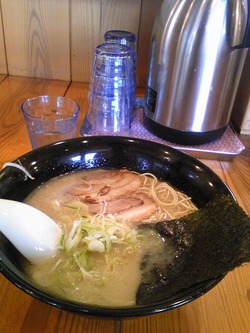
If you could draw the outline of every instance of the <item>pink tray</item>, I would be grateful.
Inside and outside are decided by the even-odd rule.
[[[131,130],[128,136],[134,138],[139,138],[167,145],[180,150],[184,152],[197,158],[209,159],[226,160],[230,160],[242,152],[246,148],[241,142],[232,128],[229,125],[221,138],[209,143],[200,145],[182,145],[171,142],[160,138],[153,134],[144,127],[143,122],[143,108],[138,108],[135,112],[133,121],[131,125]]]
[[[130,136],[136,138],[140,138],[156,142],[170,146],[178,149],[195,157],[199,158],[212,159],[229,160],[242,152],[245,148],[231,127],[232,126],[228,126],[225,132],[221,138],[209,143],[200,145],[196,145],[190,146],[177,144],[167,141],[156,136],[146,129],[143,124],[143,113],[142,109],[137,109],[135,113],[135,117],[132,124]]]

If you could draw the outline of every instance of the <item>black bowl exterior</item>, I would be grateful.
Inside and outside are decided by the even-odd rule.
[[[173,148],[153,142],[133,138],[105,136],[106,137],[91,137],[68,140],[45,146],[27,153],[14,162],[22,165],[35,179],[31,179],[21,170],[11,167],[4,168],[0,174],[0,197],[19,201],[23,201],[32,191],[43,183],[55,177],[71,172],[94,168],[113,168],[118,169],[125,168],[142,173],[147,172],[153,173],[157,177],[168,182],[173,186],[192,197],[194,203],[199,207],[203,207],[206,203],[214,198],[219,192],[233,195],[230,190],[213,171],[197,160]],[[109,317],[142,316],[168,310],[187,303],[202,295],[215,286],[224,276],[201,283],[179,293],[175,297],[150,306],[137,306],[130,308],[110,308],[98,307],[75,303],[53,297],[38,289],[22,269],[21,257],[7,239],[0,232],[0,263],[2,272],[10,281],[30,295],[40,300],[65,310],[81,314]]]

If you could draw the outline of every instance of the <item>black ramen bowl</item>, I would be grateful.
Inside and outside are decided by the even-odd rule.
[[[219,193],[223,193],[233,195],[228,188],[213,171],[197,160],[173,148],[148,141],[138,139],[107,136],[109,137],[97,137],[79,138],[60,142],[42,147],[25,154],[13,162],[18,163],[25,167],[35,179],[30,179],[21,170],[9,166],[3,169],[0,174],[0,197],[13,200],[22,201],[38,186],[54,177],[67,173],[84,169],[99,168],[126,168],[140,173],[147,172],[152,173],[160,179],[165,180],[178,189],[192,197],[193,201],[198,207],[202,207]],[[4,276],[16,286],[31,296],[39,300],[64,310],[80,314],[107,317],[118,317],[143,316],[168,310],[181,306],[201,296],[215,286],[224,276],[197,284],[178,293],[170,299],[166,299],[156,304],[141,306],[114,308],[92,306],[63,300],[48,294],[38,288],[25,272],[21,264],[21,256],[4,235],[0,233],[0,268]]]

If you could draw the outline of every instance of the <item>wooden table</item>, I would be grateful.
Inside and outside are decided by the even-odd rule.
[[[32,298],[14,286],[1,275],[0,280],[0,332],[7,333],[13,333],[20,332],[25,333],[76,332],[107,333],[171,333],[246,333],[250,332],[250,264],[246,264],[230,273],[212,290],[200,298],[182,307],[163,313],[143,317],[119,319],[105,319],[85,317],[63,311]],[[32,149],[30,144],[20,107],[23,101],[27,98],[43,94],[67,96],[78,102],[81,107],[80,125],[87,107],[87,95],[88,85],[83,83],[35,79],[19,77],[0,76],[0,169],[4,162],[11,161]],[[210,160],[202,160],[228,184],[236,196],[243,209],[250,215],[250,142],[249,137],[241,137],[247,147],[241,155],[236,157],[230,162]]]

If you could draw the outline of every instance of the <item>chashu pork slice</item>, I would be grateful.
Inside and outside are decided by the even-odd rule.
[[[101,183],[97,184],[90,184],[83,182],[73,186],[68,193],[71,195],[75,196],[79,196],[90,195],[98,193],[102,190],[105,185]]]
[[[116,183],[116,187],[120,180],[122,185],[123,178],[123,174],[130,171],[125,170],[97,170],[93,173],[94,172],[88,172],[82,177],[82,181],[77,184],[76,184],[70,189],[69,194],[74,195],[72,196],[89,195],[101,193],[102,193],[104,188],[108,186],[113,183]]]
[[[116,216],[121,219],[129,221],[134,223],[136,222],[140,222],[149,218],[155,214],[158,208],[157,205],[154,200],[147,196],[147,195],[140,193],[141,194],[137,194],[137,197],[141,199],[143,202],[141,205],[124,210],[118,212]]]
[[[120,170],[96,170],[92,173],[91,171],[86,173],[82,178],[85,182],[87,182],[91,184],[99,184],[101,183],[106,185],[111,184],[115,182],[120,180],[122,178],[123,174],[129,172],[127,169],[122,169]]]
[[[137,191],[143,184],[143,178],[138,175],[134,173],[130,172],[125,172],[121,175],[123,176],[113,183],[107,184],[103,186],[100,190],[95,193],[87,193],[79,196],[80,200],[84,202],[95,202],[97,203],[101,201],[106,201],[111,200],[115,198],[119,198],[125,196],[127,196]]]
[[[121,211],[125,211],[134,207],[135,207],[139,206],[143,204],[143,200],[137,197],[129,197],[125,196],[127,197],[116,198],[112,200],[101,202],[95,203],[88,202],[86,203],[91,214],[100,214],[98,213],[107,214],[113,214],[113,215],[118,213]]]

